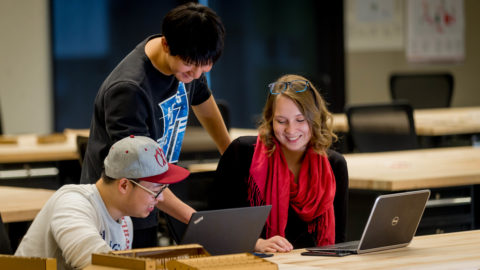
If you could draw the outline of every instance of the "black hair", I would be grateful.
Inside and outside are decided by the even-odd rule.
[[[178,56],[183,60],[190,64],[201,65],[206,65],[215,63],[222,53],[224,45],[224,40],[225,30],[220,18],[214,11],[207,7],[196,3],[191,2],[186,4],[178,6],[167,13],[162,24],[162,33],[166,40],[169,47],[171,56]]]
[[[105,169],[102,169],[101,177],[106,184],[114,183],[113,182],[117,179],[107,176],[105,172]]]

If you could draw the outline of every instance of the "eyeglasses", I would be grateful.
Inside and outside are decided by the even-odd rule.
[[[128,179],[129,181],[139,187],[144,190],[150,194],[155,198],[153,199],[157,199],[158,197],[169,185],[167,184],[162,185],[162,186],[159,192],[157,193],[153,191],[152,191],[136,182],[130,179]]]
[[[280,94],[287,90],[290,87],[298,93],[306,91],[309,86],[309,82],[306,80],[292,80],[294,81],[284,82],[278,82],[270,83],[268,86],[271,94],[275,95]]]

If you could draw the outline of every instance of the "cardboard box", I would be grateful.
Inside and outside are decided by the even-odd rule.
[[[167,263],[167,269],[184,270],[214,270],[216,269],[221,270],[225,269],[248,270],[278,270],[278,265],[248,253],[239,253],[241,254],[236,254],[213,256],[195,258],[172,260]]]
[[[34,270],[57,270],[57,262],[55,258],[44,258],[28,257],[24,257],[9,255],[0,255],[0,263],[1,269],[11,269]]]
[[[51,134],[43,135],[38,135],[37,138],[37,143],[40,144],[62,143],[66,142],[67,138],[67,137],[65,134],[61,133],[55,133]]]
[[[96,266],[117,267],[113,269],[121,268],[126,269],[143,270],[166,269],[166,263],[171,260],[190,258],[194,258],[211,255],[200,245],[196,244],[191,244],[187,245],[183,245],[164,247],[145,248],[119,251],[113,251],[108,254],[92,254],[92,267],[85,269],[92,270],[102,269],[94,267]]]
[[[194,244],[184,245],[126,250],[122,251],[114,251],[108,254],[92,254],[92,265],[84,270],[130,269],[139,270],[170,269],[230,269],[243,269],[247,270],[254,269],[279,269],[276,264],[248,253],[215,256],[211,256],[201,245]]]

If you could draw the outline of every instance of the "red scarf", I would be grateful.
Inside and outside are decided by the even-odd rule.
[[[333,203],[335,192],[335,179],[327,157],[318,154],[310,148],[306,152],[298,178],[298,185],[294,180],[294,175],[289,169],[278,142],[275,140],[276,148],[272,155],[268,156],[266,147],[258,136],[250,169],[248,184],[250,205],[273,205],[266,225],[266,234],[267,238],[277,235],[285,237],[285,230],[287,223],[289,205],[293,208],[300,218],[308,224],[308,232],[316,236],[316,246],[335,244],[335,221]]]

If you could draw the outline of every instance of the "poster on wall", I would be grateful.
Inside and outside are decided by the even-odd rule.
[[[406,56],[408,61],[413,62],[460,62],[464,60],[465,56],[464,10],[464,4],[463,0],[408,0],[407,5],[407,41]]]
[[[346,46],[349,51],[366,51],[370,50],[374,51],[383,50],[402,50],[404,45],[404,39],[403,34],[404,30],[403,23],[403,7],[402,0],[346,0],[346,11]]]

